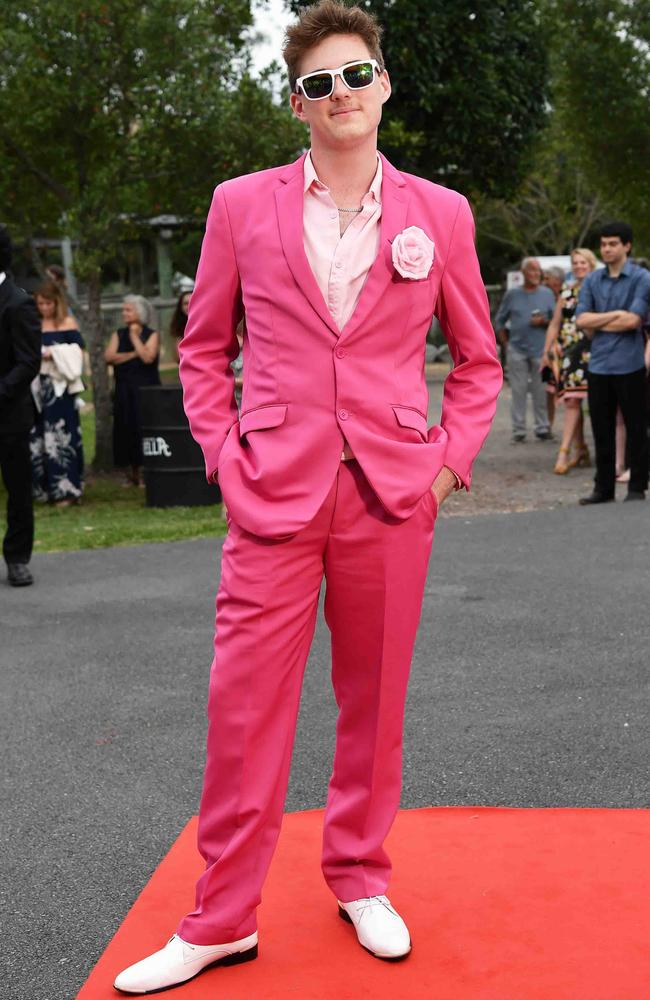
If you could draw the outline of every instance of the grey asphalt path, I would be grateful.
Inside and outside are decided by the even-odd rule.
[[[0,588],[3,765],[3,963],[2,1000],[67,1000],[75,995],[136,896],[198,805],[204,752],[206,695],[221,541],[214,540],[37,556],[33,564],[38,585],[23,591]],[[648,569],[650,550],[648,505],[620,503],[592,509],[573,508],[439,519],[412,677],[406,727],[404,807],[469,804],[521,806],[649,807]],[[336,716],[329,685],[327,633],[321,618],[307,672],[287,810],[323,806]]]

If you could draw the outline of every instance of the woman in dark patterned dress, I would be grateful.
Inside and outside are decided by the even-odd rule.
[[[63,293],[55,283],[48,281],[39,287],[36,293],[36,303],[42,319],[42,362],[40,374],[33,387],[38,416],[30,435],[34,498],[38,501],[52,503],[58,506],[67,506],[80,500],[83,490],[84,459],[79,414],[79,394],[84,388],[82,381],[84,343],[74,318],[70,315]]]
[[[113,442],[115,467],[130,468],[124,485],[143,486],[141,428],[139,391],[142,386],[161,385],[158,371],[160,340],[159,334],[147,324],[153,310],[145,298],[138,295],[128,295],[123,301],[122,314],[125,325],[112,333],[105,355],[105,361],[113,366],[115,380]]]
[[[576,326],[574,317],[581,285],[586,275],[597,267],[597,259],[589,249],[579,248],[571,252],[573,278],[564,284],[559,296],[554,315],[548,327],[544,351],[539,368],[549,367],[553,374],[546,388],[555,394],[557,402],[563,402],[565,409],[562,438],[554,472],[562,476],[575,466],[590,466],[590,455],[584,436],[584,421],[581,402],[587,398],[587,373],[590,350],[590,341]]]

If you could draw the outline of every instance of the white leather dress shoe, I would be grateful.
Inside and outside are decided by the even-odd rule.
[[[405,923],[385,895],[381,895],[352,901],[345,903],[338,901],[340,917],[353,925],[356,931],[360,944],[374,956],[386,960],[397,960],[406,957],[411,951],[410,935]]]
[[[170,939],[164,948],[129,967],[119,974],[113,984],[116,989],[126,993],[137,994],[145,994],[165,990],[188,981],[210,966],[217,965],[235,965],[255,959],[258,953],[258,936],[256,932],[248,937],[227,944],[202,946],[188,943],[175,934]]]

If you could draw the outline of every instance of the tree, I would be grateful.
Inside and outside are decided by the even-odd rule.
[[[506,198],[516,187],[527,168],[530,145],[544,123],[547,61],[538,8],[532,0],[485,0],[481,3],[461,0],[451,4],[443,0],[363,0],[359,4],[376,14],[384,29],[383,49],[394,90],[385,110],[380,146],[398,167],[443,182],[471,194],[482,192]],[[289,0],[294,12],[308,4],[305,0]]]
[[[586,245],[598,250],[598,227],[611,218],[630,218],[634,224],[636,253],[650,246],[650,222],[648,215],[650,124],[648,101],[650,0],[641,0],[634,4],[547,0],[540,7],[550,58],[551,80],[550,85],[551,105],[547,127],[536,142],[530,171],[511,199],[479,198],[476,205],[480,252],[484,269],[494,277],[501,277],[504,248],[512,260],[525,254],[566,253],[575,246]]]
[[[640,241],[650,248],[650,96],[648,86],[650,75],[650,0],[548,0],[546,16],[553,42],[551,47],[554,82],[553,100],[567,136],[571,136],[579,164],[590,185],[634,224]]]
[[[96,428],[96,469],[108,469],[111,464],[110,406],[100,307],[102,266],[119,242],[136,233],[139,220],[165,212],[204,217],[213,185],[229,176],[275,163],[294,155],[302,144],[302,131],[275,102],[265,80],[255,81],[249,76],[246,58],[247,31],[252,21],[248,0],[5,0],[0,7],[0,148],[4,153],[0,175],[0,196],[6,221],[17,235],[28,237],[38,231],[71,236],[77,242],[76,271],[89,290],[84,330],[91,359]]]
[[[504,251],[510,263],[526,255],[567,254],[575,247],[593,244],[597,226],[612,216],[614,209],[588,180],[577,156],[573,140],[563,129],[558,116],[553,116],[536,143],[531,169],[515,194],[509,200],[480,197],[475,204],[479,250],[484,274],[494,281],[502,278]]]

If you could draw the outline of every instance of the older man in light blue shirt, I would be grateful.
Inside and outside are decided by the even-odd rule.
[[[540,361],[544,348],[546,328],[553,314],[555,306],[555,298],[551,290],[542,284],[542,269],[536,258],[525,258],[521,265],[524,281],[523,287],[513,288],[507,291],[495,317],[495,327],[499,340],[507,346],[508,373],[511,392],[511,411],[513,442],[523,442],[526,436],[527,393],[530,387],[533,402],[534,428],[538,440],[546,440],[551,438],[545,389],[540,377]],[[509,335],[506,331],[505,325],[509,320]]]

